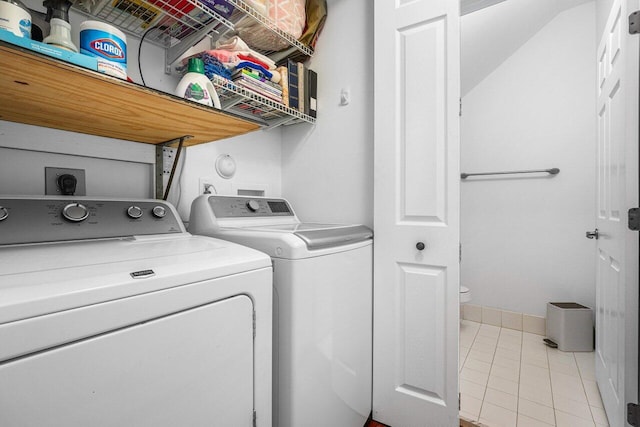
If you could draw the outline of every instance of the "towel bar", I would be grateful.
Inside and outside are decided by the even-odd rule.
[[[515,174],[538,173],[547,173],[551,175],[555,175],[559,173],[561,169],[555,168],[549,169],[533,170],[511,171],[494,172],[476,173],[461,173],[461,179],[466,179],[467,177],[474,176],[494,175],[511,174]]]

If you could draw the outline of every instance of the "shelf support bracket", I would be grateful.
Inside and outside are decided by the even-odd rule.
[[[193,138],[193,135],[184,135],[184,136],[163,142],[156,145],[155,183],[155,195],[156,199],[166,200],[171,187],[171,186],[178,163],[183,146],[184,141]],[[172,167],[167,184],[166,190],[164,190],[164,160],[163,148],[176,143],[177,141],[178,145],[176,155],[173,162]]]
[[[240,95],[237,95],[224,102],[223,106],[222,107],[223,110],[226,110],[244,101],[245,98]]]
[[[268,122],[268,126],[265,130],[270,130],[275,128],[281,125],[283,125],[296,119],[296,117],[292,116],[287,116],[289,117],[284,117],[279,119],[275,119]]]

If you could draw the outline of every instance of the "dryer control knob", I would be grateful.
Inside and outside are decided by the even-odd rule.
[[[0,207],[0,221],[2,221],[6,219],[9,215],[8,210],[5,208],[1,206]]]
[[[157,205],[152,210],[153,217],[154,216],[158,218],[164,218],[166,215],[166,209],[162,206]]]
[[[69,221],[74,222],[80,222],[85,220],[89,215],[87,207],[79,203],[73,203],[66,205],[63,209],[62,216]]]
[[[133,205],[134,206],[130,206],[127,210],[127,214],[130,218],[137,219],[143,216],[143,211],[140,207]]]
[[[257,200],[249,200],[246,204],[247,207],[250,211],[255,212],[259,210],[260,206]]]

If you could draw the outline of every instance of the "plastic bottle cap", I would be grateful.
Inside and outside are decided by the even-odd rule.
[[[190,58],[188,62],[188,72],[194,72],[202,74],[204,74],[204,62],[199,58]]]

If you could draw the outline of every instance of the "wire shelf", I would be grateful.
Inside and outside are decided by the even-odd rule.
[[[312,56],[314,52],[310,47],[300,42],[290,34],[280,30],[272,20],[260,13],[250,6],[243,0],[226,0],[235,6],[234,16],[231,17],[237,25],[239,20],[248,17],[257,22],[277,35],[281,38],[287,41],[288,44],[308,56]],[[274,51],[263,51],[262,54],[269,55],[275,52]],[[235,16],[237,12],[238,16]]]
[[[291,35],[282,31],[269,19],[250,6],[243,0],[226,0],[234,9],[228,19],[198,0],[72,0],[74,9],[92,18],[96,18],[119,28],[126,33],[141,37],[148,31],[145,40],[160,46],[166,49],[165,68],[167,73],[171,73],[170,65],[185,51],[203,37],[209,35],[214,41],[236,35],[236,26],[241,27],[248,20],[257,22],[263,27],[276,34],[291,46],[308,56],[313,55],[313,50],[300,42]],[[213,82],[218,92],[224,110],[229,111],[252,120],[266,127],[271,127],[302,122],[315,123],[316,119],[243,87],[216,75]],[[270,55],[275,51],[255,50],[265,55]],[[214,0],[201,0],[212,5]]]
[[[291,35],[279,29],[273,21],[261,14],[242,0],[226,0],[235,7],[233,12],[227,19],[205,4],[197,0],[72,0],[74,9],[84,14],[111,24],[132,35],[140,37],[148,30],[156,28],[158,31],[150,31],[145,40],[165,48],[169,48],[175,46],[188,37],[200,33],[202,37],[209,34],[214,40],[236,34],[235,26],[246,19],[254,20],[277,35],[289,44],[308,56],[313,55],[313,50],[300,42]],[[257,49],[261,53],[268,55],[274,52]]]
[[[290,108],[279,102],[274,101],[257,93],[239,86],[232,81],[215,74],[212,82],[215,86],[222,105],[222,110],[229,111],[250,118],[259,122],[266,127],[274,127],[279,125],[305,122],[313,124],[316,122],[316,118],[304,114],[297,110]]]
[[[89,16],[111,24],[130,34],[140,37],[148,30],[155,28],[159,31],[152,31],[146,36],[146,40],[166,48],[177,44],[189,35],[205,30],[207,26],[213,23],[220,27],[233,28],[233,23],[208,7],[194,0],[74,0],[74,9],[79,11]]]

